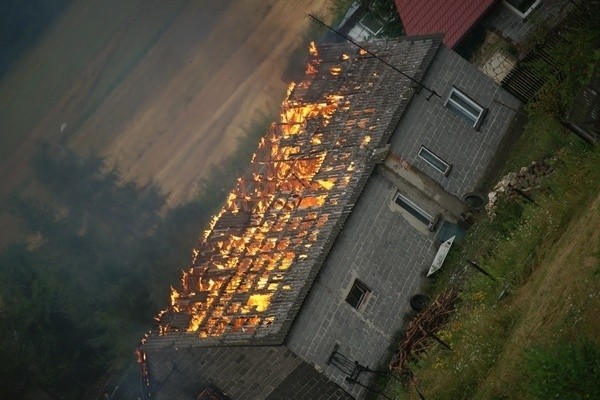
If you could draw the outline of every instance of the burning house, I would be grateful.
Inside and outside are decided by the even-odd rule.
[[[157,317],[158,327],[144,339],[140,348],[146,397],[156,399],[195,399],[201,392],[233,399],[353,398],[365,396],[374,370],[384,361],[413,294],[417,293],[442,241],[459,230],[468,212],[463,197],[477,191],[521,103],[443,45],[439,34],[368,43],[368,52],[349,43],[312,46],[304,80],[291,85],[280,114],[260,142],[245,176],[239,178],[226,203],[203,234],[179,285],[173,288],[170,307]]]

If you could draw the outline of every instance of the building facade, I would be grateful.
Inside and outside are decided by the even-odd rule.
[[[528,36],[535,34],[535,30],[540,28],[547,29],[554,27],[560,22],[573,6],[573,4],[567,0],[536,0],[532,2],[512,1],[504,0],[491,10],[481,22],[484,27],[492,31],[519,48],[527,45],[524,42]],[[529,4],[528,7],[518,6],[521,4]]]
[[[173,290],[171,306],[158,317],[159,326],[145,338],[140,348],[147,397],[159,399],[193,399],[204,390],[214,390],[235,399],[360,398],[366,395],[373,374],[388,357],[409,306],[409,297],[418,293],[441,242],[447,239],[448,232],[459,232],[470,211],[463,201],[465,195],[477,193],[507,134],[520,102],[442,44],[440,34],[372,42],[362,49],[343,43],[313,48],[304,81],[292,87],[282,107],[281,120],[273,125],[260,144],[246,176],[241,178],[195,250],[191,267],[183,274],[181,287]]]
[[[538,28],[548,29],[554,27],[564,16],[573,4],[567,0],[533,0],[529,1],[513,0],[434,0],[426,2],[415,0],[395,0],[397,11],[408,35],[416,35],[440,33],[444,34],[444,44],[450,48],[454,48],[467,38],[476,27],[480,25],[497,34],[510,43],[520,48],[524,40]]]

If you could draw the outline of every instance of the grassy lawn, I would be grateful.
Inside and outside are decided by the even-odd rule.
[[[466,260],[474,260],[496,279],[491,279],[470,268],[455,312],[449,323],[436,333],[453,349],[448,350],[438,344],[410,364],[413,380],[403,387],[391,379],[384,390],[387,397],[402,399],[595,399],[600,397],[600,258],[600,147],[590,147],[563,127],[559,119],[569,107],[574,95],[589,74],[590,67],[576,69],[574,65],[594,65],[600,57],[597,47],[599,33],[587,31],[585,25],[567,26],[565,30],[570,35],[556,54],[563,66],[561,81],[552,77],[536,102],[527,105],[529,120],[522,135],[513,147],[503,172],[516,171],[532,162],[551,158],[553,172],[544,178],[540,187],[533,192],[534,203],[516,199],[503,199],[498,205],[493,218],[480,214],[464,240],[453,247],[443,268],[434,279],[431,289],[433,295],[447,287],[451,273],[464,268]]]

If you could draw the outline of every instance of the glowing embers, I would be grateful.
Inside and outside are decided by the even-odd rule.
[[[299,146],[282,146],[277,155],[285,159],[289,159],[291,155],[292,156],[297,155],[301,153],[301,150]]]
[[[331,67],[330,70],[331,75],[336,76],[340,75],[342,68],[339,66],[333,66],[335,67]]]
[[[340,106],[347,108],[349,104],[342,103],[344,96],[336,94],[329,94],[325,96],[324,101],[309,103],[305,103],[295,100],[290,100],[290,97],[294,90],[295,86],[291,86],[288,95],[288,100],[284,101],[280,116],[280,124],[283,137],[286,138],[300,133],[305,125],[308,119],[319,117],[323,119],[322,126],[326,126],[332,116]]]
[[[180,297],[180,295],[171,285],[170,290],[171,288],[171,293],[170,297],[171,301],[171,306],[173,309],[173,310],[177,312],[180,311],[179,308],[178,301]]]
[[[323,139],[323,135],[319,133],[315,133],[311,138],[311,139],[310,143],[314,146],[316,146],[321,144]]]
[[[273,124],[260,141],[247,172],[226,199],[226,203],[202,236],[198,248],[194,251],[192,268],[182,274],[182,291],[172,290],[171,309],[158,316],[162,333],[190,331],[202,338],[221,336],[225,341],[231,333],[258,338],[279,331],[293,311],[292,306],[307,278],[304,273],[312,268],[325,242],[338,222],[342,207],[346,207],[349,192],[353,191],[364,169],[364,159],[369,152],[356,150],[367,148],[380,140],[379,133],[371,127],[379,120],[371,115],[374,111],[350,103],[357,97],[349,92],[357,85],[351,81],[346,85],[343,79],[331,79],[331,73],[345,74],[350,65],[347,55],[337,56],[335,61],[327,60],[327,67],[321,68],[321,60],[311,59],[305,81],[290,85],[287,98],[282,105],[280,122]]]
[[[305,179],[312,179],[316,174],[319,170],[324,160],[326,155],[324,152],[315,157],[304,159],[300,159],[294,160],[291,164],[295,173],[296,173],[298,177]]]
[[[316,57],[318,56],[318,51],[316,45],[314,41],[311,41],[309,45],[309,53],[311,56]]]
[[[208,229],[204,230],[202,236],[203,240],[206,240],[212,231],[217,222],[221,215],[224,211],[222,210],[212,218],[209,224]]]
[[[314,118],[319,116],[321,109],[327,106],[327,103],[305,104],[301,104],[289,101],[285,103],[280,116],[281,128],[284,139],[290,136],[299,134],[301,132],[303,125],[308,118]]]
[[[257,316],[252,316],[250,317],[238,317],[233,320],[231,324],[232,326],[232,331],[235,332],[240,331],[246,333],[250,333],[254,331],[255,327],[259,324],[260,320]]]
[[[272,293],[266,294],[254,294],[249,297],[247,304],[248,306],[255,309],[256,312],[261,312],[266,311],[271,301]]]
[[[305,70],[305,73],[308,75],[312,75],[317,74],[318,70],[314,67],[312,63],[307,63]]]
[[[317,228],[316,230],[312,230],[308,236],[308,240],[311,242],[316,242],[318,239],[319,235],[319,231]]]
[[[221,269],[214,264],[204,267],[195,267],[183,273],[182,284],[185,289],[185,295],[172,288],[172,311],[179,314],[184,313],[189,315],[187,326],[184,330],[197,333],[200,338],[204,338],[223,335],[229,332],[238,332],[253,333],[258,329],[269,325],[273,322],[272,315],[265,314],[275,293],[283,289],[284,271],[291,267],[295,259],[295,252],[286,250],[293,244],[289,237],[267,237],[256,230],[253,236],[262,247],[255,256],[235,257],[222,258],[222,262],[229,266],[235,263],[235,268]],[[182,330],[161,320],[166,313],[161,313],[158,317],[161,323],[160,335]],[[297,225],[307,230],[311,221],[304,222],[300,219]],[[222,275],[227,271],[233,271],[228,275]],[[249,243],[248,250],[252,247],[254,243]],[[215,279],[207,278],[207,274],[211,275]],[[267,228],[272,224],[267,224],[263,227]]]
[[[339,106],[339,102],[342,100],[342,96],[328,95],[325,102],[313,103],[304,104],[290,101],[285,102],[281,113],[280,122],[282,133],[284,138],[299,134],[302,130],[308,119],[320,117],[323,119],[323,126],[326,126],[332,116]]]
[[[311,207],[318,207],[322,206],[325,202],[327,195],[322,195],[318,196],[311,196],[302,198],[300,202],[299,207],[301,209],[303,209]]]
[[[340,188],[346,188],[348,185],[350,181],[350,176],[346,176],[342,178],[339,185]]]
[[[279,267],[280,270],[285,270],[289,268],[292,264],[295,258],[295,253],[291,252],[286,252],[284,257],[283,258]]]
[[[338,178],[330,178],[326,179],[320,179],[316,180],[316,183],[322,187],[328,190],[331,190],[334,186],[337,179]]]
[[[366,148],[370,142],[371,140],[371,136],[367,135],[365,136],[364,136],[362,140],[361,145],[362,148]]]

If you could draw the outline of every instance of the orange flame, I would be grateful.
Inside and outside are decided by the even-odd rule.
[[[318,51],[316,45],[314,41],[311,41],[309,45],[309,53],[311,56],[316,57],[318,56]]]
[[[320,207],[338,204],[357,167],[350,158],[356,153],[349,149],[340,150],[340,146],[359,146],[343,135],[333,135],[322,129],[330,124],[338,123],[335,113],[350,109],[349,99],[341,94],[328,93],[310,101],[303,101],[303,94],[313,83],[320,62],[316,45],[312,41],[309,50],[313,59],[306,67],[306,79],[299,83],[291,83],[281,108],[279,122],[271,125],[252,156],[249,173],[243,178],[238,179],[236,186],[228,195],[225,204],[202,233],[199,246],[192,254],[192,267],[182,274],[182,292],[171,287],[171,300],[170,313],[185,313],[190,317],[186,329],[201,338],[222,335],[228,332],[254,333],[272,324],[279,312],[278,303],[273,300],[277,294],[299,289],[285,281],[286,274],[293,273],[295,265],[311,261],[311,246],[321,246],[318,241],[336,219],[329,220],[329,214],[321,212]],[[158,315],[161,335],[183,328],[161,321],[168,315],[163,312]],[[368,115],[360,121],[357,117],[353,123],[365,129],[370,119]],[[365,148],[371,140],[371,136],[363,134],[359,145]],[[329,70],[334,77],[342,73],[342,68],[336,65]],[[346,53],[335,61],[351,59]],[[369,110],[362,110],[363,115],[369,114]]]
[[[310,63],[307,63],[305,70],[305,73],[308,75],[313,75],[317,73],[318,72],[316,68]]]

